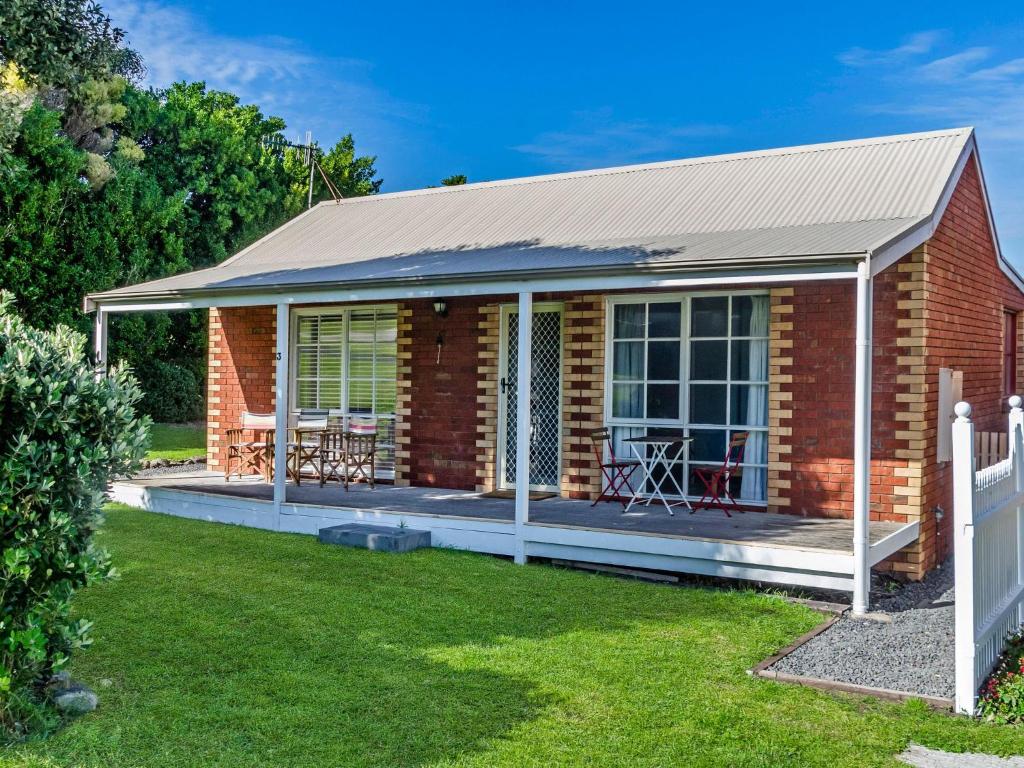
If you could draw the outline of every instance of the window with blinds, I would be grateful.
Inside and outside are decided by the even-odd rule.
[[[296,407],[337,409],[349,414],[392,415],[395,409],[397,366],[397,313],[394,307],[371,307],[327,311],[316,314],[301,314],[296,318],[294,385]]]

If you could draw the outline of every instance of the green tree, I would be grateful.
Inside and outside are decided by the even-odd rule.
[[[109,18],[93,0],[4,0],[0,12],[0,158],[4,166],[22,114],[38,93],[45,93],[47,101],[52,104],[87,103],[89,88],[95,89],[118,74],[136,80],[143,72],[141,60],[136,53],[121,46],[123,31],[113,26]],[[98,156],[89,160],[91,178],[95,182],[109,179],[110,169]]]
[[[279,153],[266,148],[282,138],[283,120],[264,116],[256,106],[242,104],[234,94],[207,89],[203,83],[178,83],[162,91],[141,90],[119,75],[81,80],[75,93],[62,101],[39,98],[22,113],[9,156],[0,177],[0,284],[16,294],[29,321],[43,328],[62,322],[87,332],[90,320],[81,311],[82,295],[216,264],[305,209],[308,168],[291,152]],[[147,395],[141,407],[164,418],[199,418],[204,400],[206,329],[205,311],[118,316],[111,322],[110,357],[135,366]],[[348,134],[319,159],[325,171],[346,197],[375,193],[380,187],[372,157],[356,156],[354,139]],[[314,193],[318,200],[330,196],[318,173]]]
[[[352,134],[346,134],[325,154],[318,146],[315,150],[320,167],[343,198],[366,196],[378,193],[383,183],[382,179],[377,178],[376,156],[360,156],[356,154],[355,143]],[[288,201],[285,205],[289,218],[307,208],[310,168],[305,162],[305,150],[290,147],[282,154],[283,165],[290,180]],[[314,169],[312,203],[332,199],[332,195],[319,172]]]
[[[114,67],[126,65],[126,55],[119,51],[124,32],[113,26],[110,19],[94,0],[4,0],[0,38],[0,64],[15,63],[22,77],[35,86],[66,87],[111,73]]]
[[[441,181],[441,185],[446,186],[454,186],[465,185],[468,181],[466,174],[455,174],[444,178]]]
[[[264,140],[282,132],[285,123],[276,117],[264,117],[255,105],[242,105],[236,95],[209,89],[202,83],[178,83],[163,91],[131,98],[125,124],[132,127],[131,135],[143,148],[146,156],[141,167],[159,182],[166,195],[185,194],[185,253],[191,268],[212,266],[286,220],[284,201],[288,191],[286,173],[277,158],[263,147]]]

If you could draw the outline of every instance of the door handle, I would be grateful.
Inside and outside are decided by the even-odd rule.
[[[500,379],[501,394],[506,394],[507,390],[507,382],[505,376]]]

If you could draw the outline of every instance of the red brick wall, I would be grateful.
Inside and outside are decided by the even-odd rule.
[[[771,510],[808,516],[851,517],[853,500],[853,409],[855,352],[855,287],[851,281],[796,283],[791,299],[792,311],[787,317],[792,326],[783,336],[791,341],[791,382],[778,388],[791,394],[788,435],[773,435],[770,439],[789,443],[789,471],[780,474],[788,483],[788,505],[781,505]],[[894,492],[893,469],[907,464],[897,453],[907,442],[897,438],[896,405],[899,348],[897,271],[892,267],[875,280],[874,299],[875,306],[873,374],[872,485],[870,501],[871,519],[905,521],[907,516],[893,510],[905,500]]]
[[[480,300],[458,299],[448,301],[448,317],[440,318],[434,312],[431,301],[410,301],[403,305],[411,311],[410,348],[410,413],[407,418],[409,425],[409,480],[412,485],[426,485],[456,489],[473,490],[477,484],[476,469],[478,419],[476,402],[480,341],[478,329]],[[438,334],[443,334],[444,341],[439,364],[436,343]]]
[[[976,429],[1006,432],[1007,396],[1002,390],[1003,311],[1024,311],[1024,297],[999,267],[975,162],[969,162],[937,230],[924,248],[926,277],[925,308],[927,315],[926,355],[928,376],[926,424],[933,432],[937,419],[938,395],[938,368],[945,367],[963,371],[963,396],[973,407]],[[936,534],[935,541],[921,552],[923,564],[926,568],[949,553],[952,518],[951,463],[937,461],[935,439],[926,443],[923,504]],[[931,512],[937,505],[945,511],[942,520],[936,524]],[[1024,380],[1018,371],[1018,389]],[[1018,369],[1024,360],[1018,352]]]
[[[236,428],[240,425],[242,411],[268,413],[274,410],[276,324],[275,307],[210,308],[209,315],[208,402],[208,460],[211,469],[223,470],[225,434],[227,429]]]
[[[952,507],[950,464],[936,462],[939,369],[943,367],[964,371],[964,398],[974,406],[978,430],[1005,431],[1006,394],[1002,392],[1003,312],[1024,310],[1024,297],[999,268],[975,166],[971,162],[966,169],[935,235],[920,249],[876,277],[874,288],[871,519],[921,522],[921,538],[884,565],[918,579],[948,555]],[[792,365],[784,372],[792,378],[776,387],[790,398],[791,419],[784,419],[772,441],[788,445],[788,468],[778,470],[780,502],[772,511],[847,517],[852,513],[852,468],[855,287],[849,282],[799,284],[794,286],[785,328],[779,334],[792,354]],[[940,523],[934,512],[937,506],[945,511]]]

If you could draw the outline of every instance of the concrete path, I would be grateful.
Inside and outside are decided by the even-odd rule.
[[[937,750],[933,750],[917,745],[912,745],[897,757],[904,763],[919,768],[1024,768],[1024,757],[1016,757],[1004,758],[988,755],[972,753],[949,753]]]

